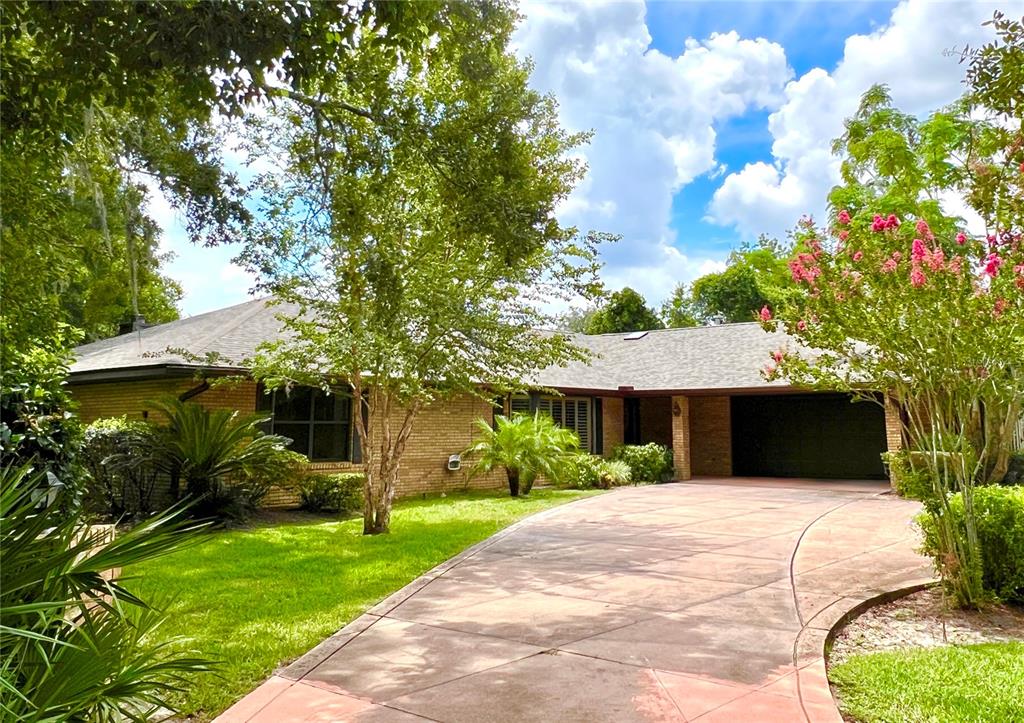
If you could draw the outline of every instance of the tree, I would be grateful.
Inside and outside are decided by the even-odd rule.
[[[54,335],[60,322],[80,327],[88,340],[116,333],[117,325],[140,313],[157,322],[176,318],[180,289],[159,273],[155,224],[145,216],[145,193],[137,179],[150,177],[184,213],[193,240],[221,244],[237,239],[251,219],[236,177],[223,169],[222,144],[213,122],[219,117],[238,117],[269,96],[268,76],[276,86],[302,90],[323,76],[342,72],[353,35],[364,31],[396,63],[427,43],[435,27],[445,22],[446,5],[438,2],[299,2],[279,3],[173,1],[96,3],[84,1],[46,3],[16,0],[4,3],[0,19],[0,83],[4,87],[0,115],[0,173],[9,181],[0,185],[4,270],[0,278],[0,303],[3,307],[0,367],[9,368],[9,352]],[[347,83],[358,84],[359,78],[346,70]]]
[[[921,121],[894,108],[884,86],[869,89],[835,148],[843,154],[842,184],[831,191],[832,223],[823,229],[807,218],[796,231],[797,253],[791,264],[792,278],[806,291],[778,310],[781,321],[802,346],[777,351],[767,374],[864,395],[864,389],[882,390],[903,413],[906,436],[924,455],[935,490],[928,506],[937,521],[942,551],[942,571],[960,604],[975,606],[982,603],[981,556],[972,507],[974,486],[999,479],[1005,471],[1012,428],[1020,417],[1024,388],[1024,246],[1015,205],[1019,197],[1024,150],[1019,128],[1008,137],[1001,123],[979,119],[970,97]],[[977,238],[967,232],[961,219],[944,214],[940,198],[947,191],[962,194],[987,223],[989,233]],[[954,525],[948,497],[956,489],[962,493],[965,512],[964,535]],[[766,326],[775,327],[766,308]]]
[[[787,262],[791,248],[763,235],[755,245],[745,244],[731,253],[725,270],[698,278],[689,288],[680,283],[663,306],[663,315],[669,327],[683,327],[710,324],[746,322],[755,319],[758,311],[765,305],[772,307],[780,306],[793,291],[788,285]]]
[[[345,390],[357,401],[354,420],[365,472],[364,533],[387,533],[401,457],[419,411],[433,401],[467,393],[491,399],[495,390],[515,389],[540,368],[586,357],[564,335],[535,333],[552,320],[539,309],[545,300],[587,300],[598,292],[596,250],[601,234],[585,235],[559,225],[554,211],[582,176],[583,166],[568,154],[588,137],[564,132],[558,125],[555,101],[528,89],[528,68],[507,49],[516,14],[502,5],[454,5],[448,24],[425,53],[422,65],[397,73],[374,43],[359,44],[350,57],[350,70],[367,82],[351,88],[342,76],[323,80],[313,96],[286,95],[269,122],[273,132],[260,133],[264,157],[280,159],[280,167],[263,176],[256,187],[267,218],[240,258],[277,299],[295,304],[298,312],[280,315],[288,337],[263,348],[253,363],[254,374],[270,388],[291,381]]]
[[[485,474],[497,467],[505,467],[511,497],[518,497],[521,492],[528,495],[538,475],[555,481],[559,478],[563,462],[569,457],[579,453],[579,438],[573,431],[559,427],[549,416],[538,413],[533,416],[517,414],[510,419],[501,415],[496,416],[494,428],[485,420],[477,420],[479,439],[465,452],[468,456],[478,458],[473,468],[473,474]]]
[[[632,288],[626,287],[610,295],[606,303],[591,316],[585,328],[586,334],[620,333],[664,328],[664,324],[655,311],[648,307],[643,297]]]
[[[671,295],[663,304],[661,310],[661,316],[667,328],[681,328],[698,326],[702,324],[699,314],[693,299],[693,290],[684,283],[678,283]]]

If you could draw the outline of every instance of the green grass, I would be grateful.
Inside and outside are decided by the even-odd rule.
[[[830,670],[830,678],[836,686],[841,710],[861,723],[947,723],[953,721],[960,723],[1024,723],[1024,642],[1012,642],[888,652],[857,656]]]
[[[175,646],[221,662],[217,672],[198,677],[189,691],[177,697],[181,713],[210,719],[265,679],[281,663],[297,657],[373,605],[429,569],[525,515],[591,494],[582,491],[537,489],[527,497],[515,499],[495,494],[466,494],[397,503],[390,535],[363,537],[361,519],[333,520],[329,518],[214,533],[201,545],[130,569],[129,574],[139,576],[132,586],[145,600],[167,601],[168,619],[161,631],[167,636],[185,636],[189,641]]]

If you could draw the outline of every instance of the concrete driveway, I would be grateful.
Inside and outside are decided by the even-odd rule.
[[[918,537],[909,523],[919,505],[884,494],[881,484],[724,479],[621,489],[531,517],[445,563],[379,605],[272,678],[221,716],[220,721],[658,721],[840,721],[825,678],[823,648],[828,632],[850,609],[880,593],[931,579],[930,564],[914,552]]]

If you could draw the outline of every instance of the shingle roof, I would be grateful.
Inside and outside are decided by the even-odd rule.
[[[760,374],[772,351],[797,343],[782,332],[767,333],[756,323],[735,324],[651,331],[636,339],[626,340],[627,334],[571,335],[576,343],[592,351],[596,357],[588,364],[577,363],[543,370],[533,382],[540,386],[564,389],[615,391],[628,386],[637,391],[685,391],[745,389],[787,385],[782,382],[767,383]],[[120,370],[202,365],[195,359],[216,352],[226,359],[219,366],[239,367],[261,342],[275,339],[282,327],[275,314],[295,312],[285,305],[272,305],[264,298],[77,347],[71,371],[73,379],[104,371],[108,377]],[[186,354],[168,353],[168,348],[186,350]]]

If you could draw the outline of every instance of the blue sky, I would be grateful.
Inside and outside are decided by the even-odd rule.
[[[590,168],[587,178],[558,213],[563,222],[622,234],[622,242],[603,252],[608,287],[634,286],[657,305],[676,284],[721,268],[731,249],[761,233],[782,236],[803,213],[822,214],[827,190],[836,182],[838,166],[828,146],[871,83],[887,82],[899,107],[922,114],[959,96],[963,70],[949,49],[985,42],[991,35],[980,25],[998,7],[1012,15],[1024,15],[1024,0],[998,3],[912,0],[900,2],[629,2],[523,3],[524,19],[514,39],[515,52],[535,60],[534,87],[558,96],[563,124],[575,130],[594,129],[596,138],[584,152]],[[252,280],[230,263],[234,248],[207,249],[192,247],[164,201],[154,197],[150,211],[165,229],[164,248],[177,256],[166,268],[186,289],[181,311],[189,315],[244,301]]]

